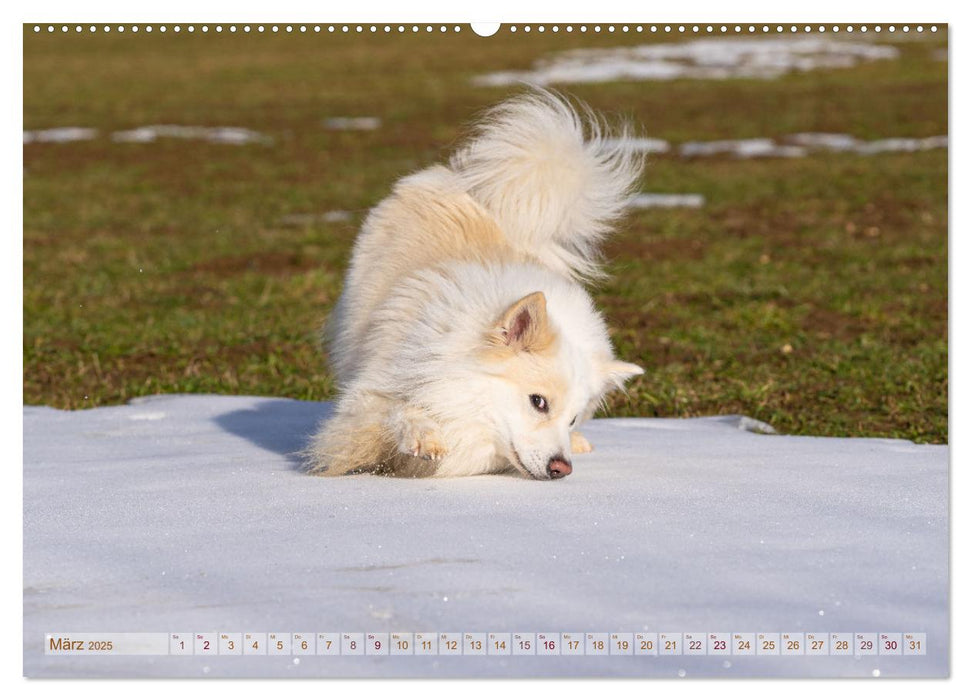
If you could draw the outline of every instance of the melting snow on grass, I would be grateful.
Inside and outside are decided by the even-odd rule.
[[[948,136],[938,136],[923,138],[890,138],[871,141],[864,141],[845,134],[817,133],[801,133],[786,137],[787,143],[781,144],[772,139],[764,138],[699,142],[687,142],[680,145],[678,153],[683,157],[690,158],[706,156],[731,155],[740,158],[775,157],[802,157],[813,151],[847,152],[868,155],[886,152],[914,152],[948,147]]]
[[[193,139],[217,143],[241,145],[251,143],[268,143],[270,138],[249,129],[238,127],[214,127],[171,125],[150,125],[130,130],[114,132],[111,139],[117,142],[144,143],[150,143],[162,138]]]
[[[97,135],[97,130],[89,128],[77,127],[63,127],[32,131],[23,131],[23,143],[63,143],[94,139]]]
[[[742,158],[777,157],[802,157],[813,151],[848,152],[869,155],[885,152],[914,152],[948,147],[947,135],[920,138],[900,137],[866,141],[844,134],[822,133],[799,133],[785,137],[783,144],[769,138],[685,142],[678,146],[677,153],[686,158],[727,155]],[[112,141],[123,143],[151,143],[163,138],[207,141],[213,143],[241,145],[252,143],[270,143],[272,138],[243,127],[214,127],[171,125],[150,125],[112,133]],[[64,127],[23,132],[23,143],[65,143],[95,139],[98,135],[97,129],[78,127]],[[370,130],[378,128],[381,122],[377,117],[340,117],[325,120],[324,127],[335,130]],[[667,140],[643,137],[630,140],[629,144],[633,151],[647,154],[662,154],[671,152],[673,147]],[[324,221],[346,221],[349,217],[347,212],[338,211],[320,215]],[[668,206],[663,204],[653,204],[649,206]]]
[[[667,141],[655,138],[634,138],[627,140],[627,145],[632,151],[640,153],[666,153],[670,151],[671,147]],[[620,141],[617,139],[607,139],[604,144],[611,147],[619,145]]]
[[[296,213],[286,215],[280,218],[279,223],[283,225],[297,227],[313,225],[319,223],[338,223],[351,221],[353,217],[353,213],[346,210],[332,210],[320,214],[310,213]]]
[[[798,146],[778,145],[772,139],[762,138],[755,139],[725,140],[702,142],[688,142],[681,145],[679,151],[680,155],[684,157],[692,157],[729,154],[742,158],[765,157],[800,157],[805,156],[807,152],[805,148]]]
[[[702,39],[683,42],[604,49],[580,49],[553,54],[536,62],[530,71],[500,71],[476,77],[473,83],[485,86],[501,86],[526,82],[541,85],[564,83],[595,83],[622,80],[638,81],[688,79],[776,78],[791,72],[803,72],[824,68],[849,68],[865,61],[896,59],[900,54],[896,47],[818,37],[802,37],[791,39],[746,40],[726,39]]]
[[[627,206],[632,209],[669,208],[700,208],[706,203],[702,194],[675,194],[653,193],[640,193],[632,196],[628,201]]]
[[[907,152],[922,151],[948,147],[948,136],[936,136],[924,138],[890,138],[871,141],[862,141],[848,135],[823,133],[799,133],[787,138],[791,142],[807,148],[835,151],[853,152],[866,155],[884,152]]]
[[[376,117],[333,117],[323,120],[323,126],[330,130],[351,130],[366,131],[378,129],[381,125],[381,120]]]

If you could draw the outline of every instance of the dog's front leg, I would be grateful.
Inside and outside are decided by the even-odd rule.
[[[390,401],[380,393],[353,387],[338,402],[333,416],[321,425],[306,452],[309,472],[325,476],[336,476],[359,470],[373,470],[382,466],[395,452],[392,437],[385,424],[390,411]]]
[[[399,452],[408,455],[428,460],[439,460],[444,457],[447,451],[439,426],[421,407],[406,405],[391,413],[390,426],[393,432],[397,437]]]

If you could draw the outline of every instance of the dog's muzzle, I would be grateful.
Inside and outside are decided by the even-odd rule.
[[[550,479],[559,479],[572,473],[572,466],[570,462],[561,456],[559,455],[551,458],[547,467],[547,473]]]

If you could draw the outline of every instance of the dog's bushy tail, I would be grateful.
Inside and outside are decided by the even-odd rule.
[[[450,159],[450,168],[461,178],[468,193],[493,215],[514,248],[532,255],[571,276],[585,281],[602,276],[600,245],[622,213],[641,172],[644,161],[632,147],[630,127],[622,125],[610,133],[603,119],[583,104],[572,104],[560,95],[546,90],[533,89],[493,107],[476,126],[474,137]]]

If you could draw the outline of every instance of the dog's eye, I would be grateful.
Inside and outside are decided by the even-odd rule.
[[[573,428],[575,425],[577,421],[577,416],[574,416],[569,426],[571,428]]]
[[[542,413],[547,413],[549,410],[549,406],[546,398],[538,394],[534,394],[529,397],[532,404],[534,408],[538,411]]]

